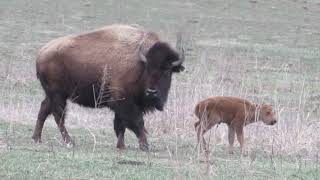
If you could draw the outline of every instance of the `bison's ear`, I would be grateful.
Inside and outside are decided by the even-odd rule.
[[[147,62],[147,60],[144,54],[140,51],[139,50],[139,55],[140,61],[144,64],[148,63]]]
[[[140,44],[138,52],[140,61],[144,64],[148,63],[147,62],[147,60],[144,54],[143,53],[142,49],[142,45]]]

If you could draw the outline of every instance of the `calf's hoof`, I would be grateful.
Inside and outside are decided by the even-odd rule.
[[[205,153],[209,151],[209,148],[205,146],[200,146],[200,152],[205,152]]]
[[[243,157],[247,157],[248,156],[248,152],[244,152],[241,154]]]
[[[241,156],[246,157],[248,156],[248,151],[246,150],[242,150],[241,152]]]
[[[228,153],[230,154],[234,154],[233,150],[229,150]]]

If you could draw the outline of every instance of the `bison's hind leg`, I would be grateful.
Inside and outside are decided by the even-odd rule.
[[[66,128],[65,127],[65,122],[66,106],[66,102],[67,98],[59,94],[57,94],[52,97],[52,113],[59,129],[63,139],[65,143],[69,145],[73,145],[74,143],[68,133]]]
[[[51,103],[49,98],[47,97],[42,101],[38,115],[37,121],[36,124],[32,138],[36,143],[41,143],[41,136],[44,123],[46,119],[51,112]]]

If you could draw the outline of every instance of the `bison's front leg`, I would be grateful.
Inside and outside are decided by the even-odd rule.
[[[128,126],[129,124],[128,128],[133,131],[136,135],[138,139],[140,149],[144,151],[149,151],[149,145],[147,141],[146,131],[144,126],[144,122],[142,115],[132,119],[129,123]]]
[[[127,102],[123,102],[118,104],[115,109],[116,118],[115,119],[115,125],[114,123],[116,133],[118,138],[118,142],[117,147],[119,148],[124,147],[124,136],[125,128],[128,128],[133,131],[138,138],[139,140],[139,145],[140,149],[144,151],[148,151],[149,150],[149,146],[147,140],[146,133],[144,125],[143,114],[139,107],[137,106],[133,103],[129,101]]]
[[[125,148],[124,137],[126,127],[125,126],[124,121],[122,121],[119,115],[119,114],[116,113],[115,115],[114,122],[114,128],[117,138],[117,145],[116,147],[120,149],[124,149]]]

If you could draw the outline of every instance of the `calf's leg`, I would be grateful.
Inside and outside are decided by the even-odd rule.
[[[233,148],[235,136],[235,132],[234,128],[230,125],[228,125],[228,134],[229,148],[229,153],[232,154],[233,154]]]
[[[194,126],[197,131],[198,126],[200,125],[200,121],[196,121],[198,122],[194,123]]]
[[[213,118],[213,120],[204,120],[200,121],[200,124],[198,125],[197,132],[197,136],[198,144],[200,144],[200,149],[206,151],[208,150],[207,144],[204,138],[204,134],[214,126],[217,124],[217,120],[216,122]]]
[[[206,142],[204,138],[204,134],[206,133],[207,129],[205,126],[204,128],[202,124],[200,124],[197,129],[197,139],[199,146],[200,144],[200,149],[206,150]]]
[[[240,153],[245,155],[244,152],[244,140],[243,127],[241,126],[236,128],[237,139],[240,145]]]

